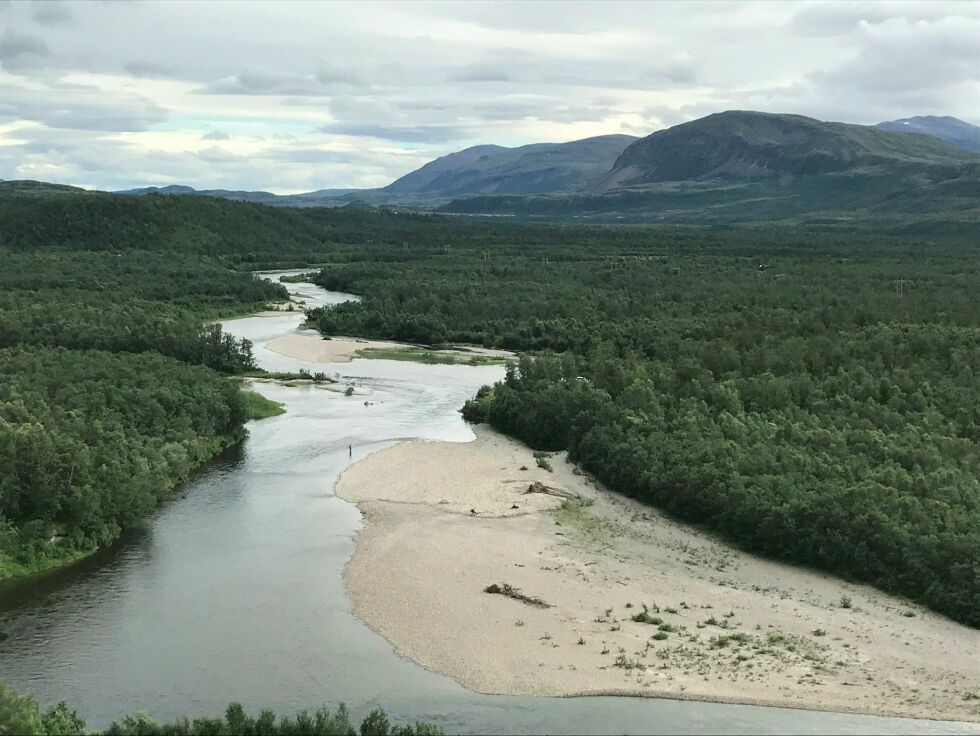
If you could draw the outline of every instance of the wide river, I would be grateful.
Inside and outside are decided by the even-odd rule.
[[[122,714],[142,710],[159,719],[222,712],[230,700],[287,713],[345,701],[358,719],[379,704],[396,720],[429,719],[451,733],[974,733],[976,725],[709,703],[633,698],[536,698],[480,695],[396,655],[390,644],[355,617],[341,577],[362,521],[357,507],[334,496],[333,483],[350,462],[397,441],[414,438],[465,441],[473,437],[457,410],[479,387],[502,377],[503,368],[429,365],[377,360],[318,366],[281,356],[263,347],[269,340],[298,331],[301,314],[225,321],[226,331],[253,340],[258,363],[270,370],[321,369],[370,393],[351,397],[306,386],[259,385],[262,393],[286,404],[286,415],[251,423],[247,440],[207,465],[186,487],[119,543],[66,570],[0,590],[0,631],[9,637],[0,643],[0,678],[18,690],[34,692],[44,705],[65,698],[94,727],[104,727]],[[290,284],[290,289],[309,304],[331,304],[351,298],[308,284]]]

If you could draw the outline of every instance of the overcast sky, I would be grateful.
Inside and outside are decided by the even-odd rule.
[[[866,124],[915,115],[952,115],[980,125],[980,2],[630,2],[405,2],[385,3],[297,2],[37,2],[0,0],[0,179],[35,179],[103,189],[182,183],[199,188],[263,189],[284,194],[330,187],[380,187],[437,156],[482,142],[511,146],[621,132],[638,136],[727,108],[798,113],[825,119]]]

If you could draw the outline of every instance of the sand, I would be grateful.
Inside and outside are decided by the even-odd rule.
[[[266,343],[265,347],[274,352],[300,360],[315,363],[349,363],[355,356],[356,351],[366,348],[390,348],[405,347],[401,344],[392,342],[364,340],[340,337],[325,339],[317,335],[294,334],[274,339]]]
[[[357,615],[394,645],[398,652],[479,692],[530,695],[622,694],[760,704],[930,718],[980,721],[980,633],[868,587],[749,555],[591,483],[558,455],[551,458],[553,473],[539,468],[527,447],[480,426],[471,443],[408,442],[377,452],[350,467],[337,482],[336,494],[359,505],[365,521],[344,576]],[[557,496],[524,493],[533,480],[580,495],[588,506],[574,501],[561,510]],[[541,608],[510,597],[483,592],[491,584],[508,584],[549,605]],[[669,627],[665,638],[657,641],[658,625],[631,620],[644,606]]]
[[[346,363],[358,357],[357,352],[366,349],[395,349],[416,347],[405,343],[361,339],[339,336],[326,339],[318,335],[295,334],[273,339],[264,346],[274,352],[304,361],[316,363]],[[509,358],[515,355],[508,351],[466,346],[460,346],[452,349],[432,351],[438,353],[456,358],[463,362],[473,357]]]
[[[303,302],[291,299],[287,301],[275,304],[269,309],[255,313],[250,316],[265,317],[281,317],[285,313],[305,312],[310,308]]]

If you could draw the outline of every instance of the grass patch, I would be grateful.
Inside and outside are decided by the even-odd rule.
[[[354,352],[355,357],[370,359],[378,359],[408,361],[429,364],[459,364],[475,366],[498,365],[506,365],[506,359],[479,355],[469,355],[461,353],[452,353],[413,347],[393,347],[391,348],[362,348]]]
[[[659,626],[664,624],[663,619],[657,616],[651,615],[649,607],[645,604],[643,604],[643,611],[639,612],[631,617],[631,620],[635,622]]]
[[[285,410],[282,403],[267,398],[256,392],[252,391],[242,390],[242,394],[245,400],[247,409],[250,419],[259,419],[266,418],[283,414]]]
[[[553,469],[549,461],[550,453],[539,451],[534,451],[533,455],[536,461],[537,466],[551,473]]]
[[[318,276],[319,272],[314,271],[305,273],[290,275],[283,275],[279,277],[279,281],[283,283],[301,283],[312,282],[314,278]]]

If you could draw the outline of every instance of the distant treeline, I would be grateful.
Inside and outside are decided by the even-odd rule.
[[[421,722],[402,725],[392,724],[383,709],[376,708],[361,721],[359,729],[355,730],[346,707],[343,703],[333,712],[323,707],[312,713],[303,711],[293,716],[277,717],[272,710],[263,710],[257,717],[248,715],[239,703],[230,703],[223,717],[206,716],[193,719],[181,718],[169,723],[158,724],[144,713],[126,716],[113,723],[104,731],[86,731],[84,720],[64,701],[42,711],[33,696],[20,694],[0,683],[0,733],[21,736],[82,736],[86,734],[113,736],[294,736],[422,736],[440,736],[444,732],[432,724]]]
[[[457,341],[542,353],[511,370],[503,383],[485,390],[464,409],[468,419],[488,422],[542,450],[568,449],[572,458],[611,487],[720,533],[753,552],[820,568],[915,599],[970,625],[980,626],[980,307],[976,287],[980,278],[977,244],[947,245],[740,230],[570,229],[540,227],[540,242],[519,244],[497,237],[462,246],[425,241],[412,249],[394,246],[325,269],[317,281],[327,287],[362,294],[364,299],[311,313],[322,331],[434,344]]]

